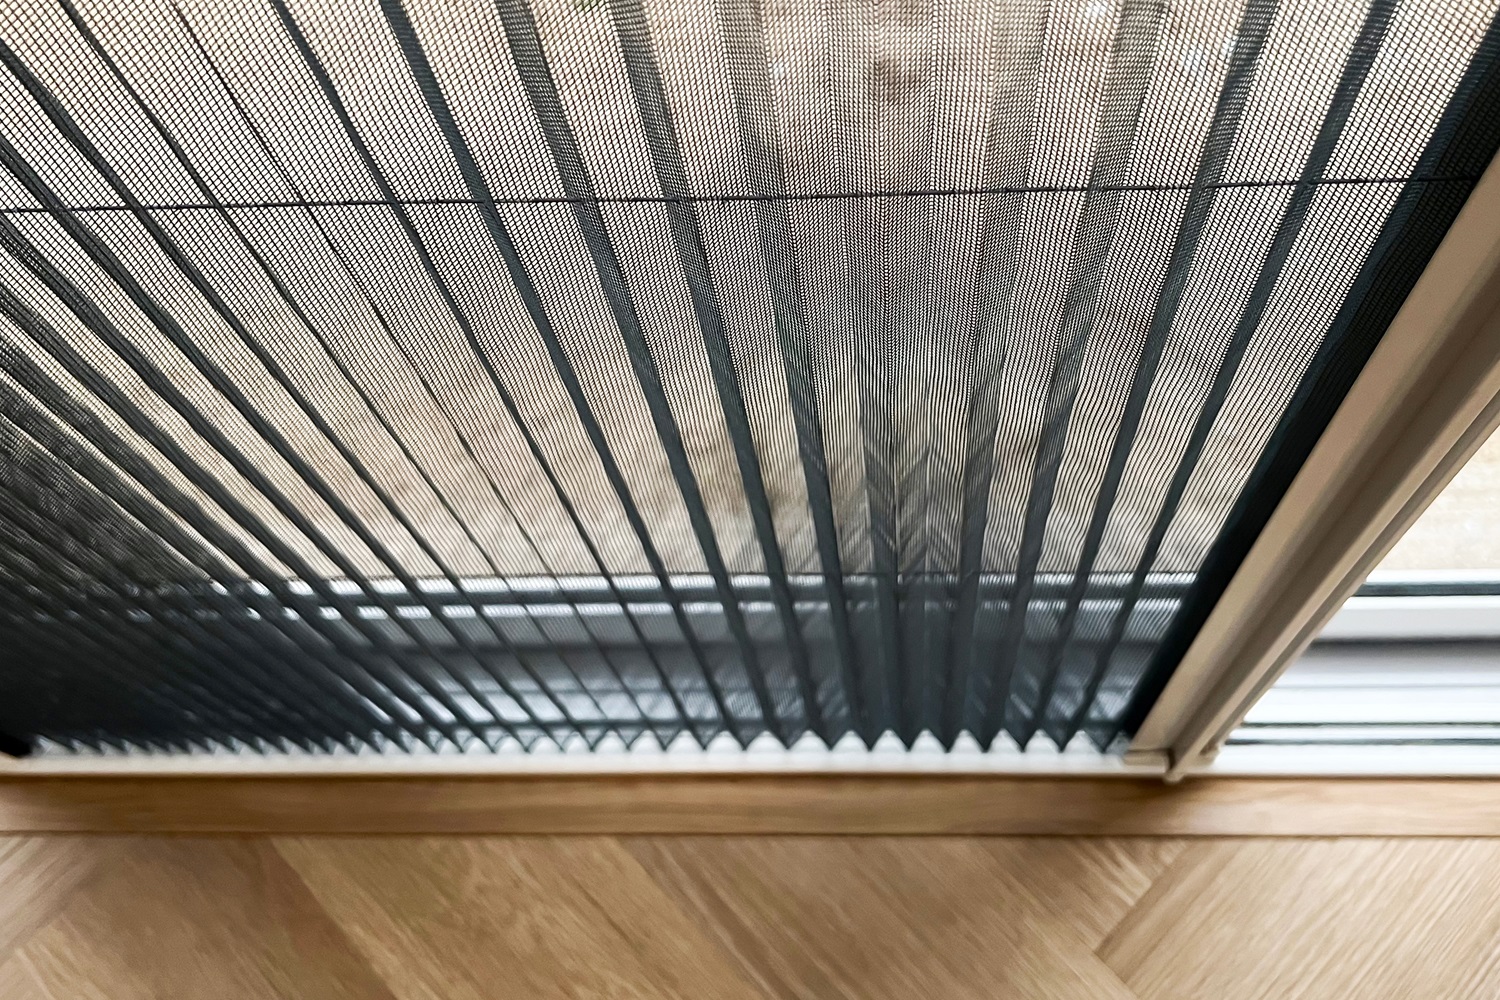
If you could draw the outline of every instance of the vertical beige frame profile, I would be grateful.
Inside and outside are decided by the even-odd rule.
[[[1396,541],[1500,423],[1500,162],[1498,158],[1485,172],[1390,327],[1132,741],[1126,758],[1143,762],[1167,759],[1169,780],[1207,764],[1255,702],[1305,648]]]

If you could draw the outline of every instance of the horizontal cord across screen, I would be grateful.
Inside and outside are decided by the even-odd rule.
[[[1021,194],[1156,193],[1189,192],[1195,190],[1239,190],[1288,188],[1304,182],[1294,179],[1223,181],[1197,188],[1190,184],[1047,185],[909,190],[831,192],[786,192],[773,197],[740,193],[697,194],[680,196],[600,194],[583,199],[564,196],[495,196],[487,202],[494,205],[647,204],[703,203],[718,204],[773,201],[796,202],[875,199],[958,198]],[[299,201],[271,200],[230,200],[215,204],[190,202],[170,203],[142,203],[142,209],[155,212],[189,211],[218,209],[261,210],[386,207],[393,203],[384,199],[324,199]],[[1478,174],[1420,177],[1392,176],[1359,176],[1322,178],[1313,183],[1314,187],[1459,183],[1471,186],[1478,180]],[[473,198],[401,198],[399,204],[408,207],[474,206],[483,203]],[[63,206],[65,211],[79,213],[119,212],[125,205],[88,204]],[[15,214],[45,213],[50,210],[40,206],[17,206],[0,208],[4,212]]]

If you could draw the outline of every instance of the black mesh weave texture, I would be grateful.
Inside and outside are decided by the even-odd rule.
[[[10,743],[68,751],[492,748],[637,740],[937,738],[1116,745],[1142,718],[1500,144],[1500,34],[1496,0],[1058,0],[189,0],[16,0],[0,12],[0,725]]]

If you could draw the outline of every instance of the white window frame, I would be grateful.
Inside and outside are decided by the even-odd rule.
[[[1307,648],[1391,548],[1500,423],[1500,164],[1491,163],[1327,428],[1203,626],[1129,747],[1126,759],[1145,764],[1164,760],[1168,781],[1208,767],[1227,738],[1262,695]],[[1310,749],[1308,767],[1320,767]]]

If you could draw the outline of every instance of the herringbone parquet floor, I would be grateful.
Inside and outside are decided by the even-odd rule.
[[[1062,998],[1167,1000],[1261,998],[1489,998],[1500,996],[1500,840],[1206,840],[1019,838],[640,838],[370,837],[335,839],[17,837],[0,842],[0,992],[5,1000],[360,998],[415,1000],[670,998],[859,998]]]

